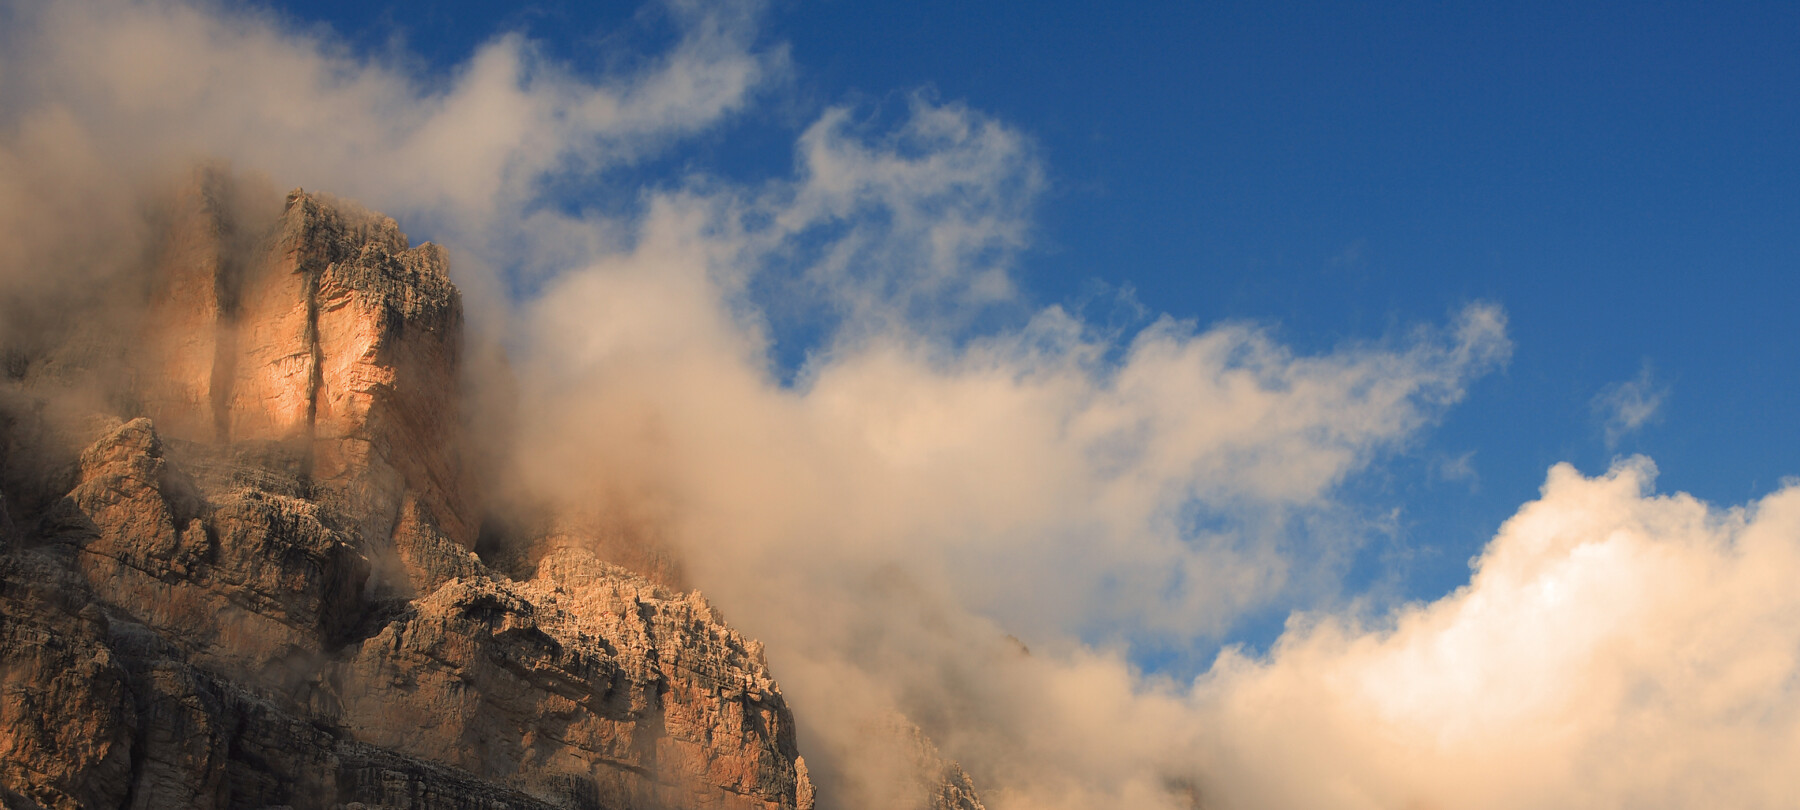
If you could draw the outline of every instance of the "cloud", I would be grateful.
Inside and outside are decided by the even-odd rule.
[[[1010,285],[987,282],[1025,242],[1031,198],[1041,183],[1026,140],[969,108],[914,97],[896,130],[854,128],[849,110],[830,109],[798,139],[800,173],[785,182],[749,190],[704,183],[651,193],[629,247],[566,270],[525,306],[521,473],[529,489],[591,504],[680,547],[690,576],[742,626],[762,640],[796,710],[825,795],[845,806],[896,806],[862,730],[899,708],[974,772],[994,808],[1165,806],[1172,773],[1192,771],[1169,755],[1194,730],[1161,709],[1170,698],[1132,672],[1119,646],[1136,641],[1184,645],[1217,636],[1242,614],[1334,578],[1363,538],[1354,509],[1333,499],[1336,484],[1431,421],[1510,351],[1503,314],[1492,306],[1471,306],[1445,325],[1318,355],[1298,355],[1250,324],[1202,327],[1165,316],[1130,334],[1093,326],[1056,306],[1036,310],[1021,327],[968,334],[962,320],[988,306],[1022,306]],[[801,282],[781,289],[843,314],[797,381],[787,385],[768,366],[770,312],[756,285],[770,273]],[[1021,657],[1008,633],[1027,639],[1034,654]]]
[[[75,0],[56,4],[8,3],[0,97],[6,105],[10,157],[25,165],[60,158],[59,167],[104,166],[108,175],[55,192],[128,198],[135,185],[163,183],[198,160],[222,161],[276,178],[282,183],[332,190],[434,232],[455,233],[464,286],[500,285],[475,271],[489,267],[529,279],[566,265],[572,254],[593,251],[593,225],[544,209],[547,182],[568,183],[651,157],[745,108],[758,90],[781,78],[787,67],[782,49],[756,50],[757,2],[670,3],[678,39],[666,53],[620,75],[577,76],[518,34],[500,34],[479,47],[446,81],[352,52],[321,34],[292,30],[268,13],[167,0]]]
[[[1608,384],[1591,400],[1591,408],[1601,420],[1607,447],[1612,449],[1624,437],[1658,418],[1661,407],[1669,392],[1668,387],[1657,382],[1650,364],[1646,360],[1636,377],[1630,380]]]
[[[1800,489],[1787,488],[1745,508],[1718,509],[1684,495],[1652,495],[1654,467],[1642,457],[1624,460],[1603,476],[1586,479],[1564,464],[1552,469],[1541,496],[1508,521],[1477,561],[1471,584],[1437,602],[1407,607],[1370,626],[1332,615],[1296,619],[1266,661],[1225,655],[1190,695],[1202,712],[1221,807],[1778,807],[1789,803],[1800,782],[1787,765],[1800,751],[1800,629],[1793,619],[1800,604],[1788,582],[1800,559]]]
[[[522,35],[497,35],[447,77],[421,76],[252,11],[155,0],[9,5],[0,73],[0,281],[8,310],[108,286],[82,282],[132,265],[146,227],[141,200],[206,156],[270,179],[349,195],[449,244],[478,327],[510,350],[519,430],[503,493],[523,503],[574,502],[621,534],[668,543],[732,621],[761,639],[803,725],[801,743],[830,807],[907,807],[907,798],[883,792],[879,753],[858,743],[869,723],[898,708],[968,767],[994,809],[1210,806],[1771,806],[1794,793],[1781,765],[1795,757],[1792,576],[1800,495],[1789,489],[1737,511],[1648,493],[1649,464],[1633,460],[1594,480],[1561,467],[1490,545],[1466,589],[1365,623],[1331,611],[1338,575],[1380,517],[1337,497],[1340,483],[1413,439],[1511,352],[1502,310],[1476,304],[1437,324],[1313,354],[1298,354],[1252,323],[1205,325],[1152,314],[1124,328],[1030,300],[1013,280],[1046,176],[1029,137],[969,106],[915,93],[893,124],[854,107],[829,107],[795,136],[795,173],[750,184],[697,173],[621,189],[616,170],[670,153],[748,110],[790,70],[782,47],[762,44],[756,4],[671,4],[676,44],[627,72],[589,76],[555,62]],[[1192,684],[1133,669],[1132,645],[1205,646],[1250,610],[1309,605],[1266,659],[1231,652]],[[1661,396],[1646,372],[1604,400],[1624,432],[1650,419]],[[808,360],[791,378],[771,357],[795,340]],[[633,202],[587,208],[563,196],[571,188]]]
[[[1117,346],[1056,307],[1041,311],[1027,326],[956,345],[897,325],[837,346],[812,366],[802,387],[782,387],[767,371],[756,335],[731,320],[732,302],[706,283],[706,264],[741,247],[708,242],[703,219],[659,204],[649,237],[634,254],[563,277],[532,311],[534,353],[526,367],[529,453],[546,487],[626,480],[680,505],[696,571],[745,577],[744,587],[782,591],[793,574],[854,581],[856,572],[894,564],[954,585],[962,602],[978,604],[1022,632],[1084,632],[1115,625],[1184,639],[1219,632],[1241,611],[1282,593],[1293,567],[1330,559],[1347,548],[1280,548],[1281,530],[1332,507],[1330,489],[1381,449],[1409,436],[1507,351],[1501,317],[1492,308],[1469,309],[1451,328],[1323,356],[1296,356],[1255,329],[1237,326],[1207,330],[1164,317]],[[841,570],[801,573],[790,566],[796,557]]]
[[[883,792],[879,755],[862,742],[868,724],[899,708],[970,768],[997,807],[1155,806],[1169,798],[1170,756],[1149,754],[1193,733],[1165,708],[1169,689],[1133,675],[1121,652],[1137,638],[1178,645],[1219,634],[1241,613],[1329,580],[1360,540],[1355,509],[1332,498],[1335,485],[1430,422],[1510,351],[1500,310],[1475,305],[1443,325],[1316,355],[1298,355],[1249,323],[1210,327],[1162,316],[1131,332],[1028,302],[1011,280],[1045,176],[1029,138],[976,110],[915,93],[891,126],[833,106],[795,137],[795,175],[754,184],[683,175],[628,192],[609,188],[612,170],[670,150],[743,110],[787,68],[781,47],[757,48],[754,5],[673,5],[677,44],[624,75],[578,76],[517,35],[496,36],[445,79],[419,76],[253,11],[149,0],[14,6],[0,65],[4,218],[9,312],[99,287],[83,274],[127,280],[151,228],[142,206],[207,158],[266,175],[271,188],[299,185],[350,195],[448,243],[478,326],[509,347],[516,373],[518,444],[497,496],[577,505],[615,532],[676,546],[696,583],[762,639],[799,715],[827,806],[906,807],[910,798]],[[771,366],[772,341],[798,317],[814,325],[806,368],[790,381]],[[570,186],[635,198],[622,212],[561,204]]]
[[[1466,481],[1471,490],[1478,489],[1480,477],[1474,462],[1475,450],[1470,450],[1456,456],[1446,456],[1438,459],[1434,466],[1434,474],[1443,481],[1449,482]]]
[[[1325,262],[1328,268],[1362,268],[1366,263],[1366,254],[1369,248],[1367,239],[1359,237],[1347,244]]]
[[[855,316],[868,319],[887,309],[939,311],[1005,299],[1014,294],[1007,263],[1028,241],[1030,207],[1045,180],[1027,140],[1016,131],[958,104],[936,104],[917,92],[907,99],[907,116],[895,130],[882,132],[858,125],[850,108],[831,108],[800,137],[797,150],[802,182],[774,215],[792,241],[825,226],[854,223],[852,232],[831,238],[831,250],[808,268],[810,277],[845,294]]]

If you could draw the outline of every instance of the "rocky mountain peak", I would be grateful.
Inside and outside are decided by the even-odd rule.
[[[73,313],[79,325],[50,342],[6,349],[7,373],[0,383],[0,800],[9,808],[693,808],[806,810],[814,799],[790,713],[757,643],[732,630],[697,592],[682,593],[606,560],[562,520],[555,539],[497,569],[473,552],[484,510],[460,408],[463,312],[442,248],[411,244],[391,219],[317,193],[272,194],[211,168],[158,207],[145,267],[119,270],[142,293],[119,311]]]
[[[337,502],[369,537],[391,534],[408,507],[424,514],[433,528],[464,548],[473,547],[481,505],[462,454],[458,388],[463,321],[460,293],[448,278],[446,251],[429,243],[412,248],[393,220],[317,194],[293,191],[271,222],[253,204],[237,203],[217,178],[206,176],[177,200],[173,226],[157,258],[139,365],[144,411],[170,437],[223,444],[274,443],[296,448],[322,497]]]

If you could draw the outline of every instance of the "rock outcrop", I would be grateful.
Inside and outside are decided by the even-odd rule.
[[[392,535],[407,510],[465,549],[474,546],[480,506],[464,456],[457,406],[463,318],[460,294],[448,278],[446,253],[433,243],[412,247],[392,219],[299,191],[290,194],[273,227],[260,224],[259,206],[227,179],[209,172],[181,198],[157,259],[138,367],[144,410],[169,437],[231,445],[276,442],[298,450],[319,497],[340,507],[366,536]]]
[[[441,248],[411,245],[390,219],[300,191],[266,205],[247,187],[209,171],[169,209],[140,310],[117,339],[130,373],[99,406],[74,395],[69,362],[10,361],[0,389],[0,802],[9,808],[717,808],[721,810],[808,810],[814,797],[787,706],[757,643],[734,632],[705,600],[606,561],[565,533],[516,564],[496,567],[474,553],[483,511],[458,412],[462,309]],[[105,356],[86,349],[57,357]]]

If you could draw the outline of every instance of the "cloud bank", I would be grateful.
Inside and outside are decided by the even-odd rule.
[[[1225,806],[1440,807],[1778,807],[1790,803],[1800,780],[1789,766],[1800,751],[1800,604],[1790,583],[1800,563],[1800,488],[1791,486],[1745,507],[1718,510],[1684,495],[1653,495],[1654,466],[1635,457],[1592,479],[1563,464],[1551,469],[1541,497],[1509,520],[1479,558],[1470,584],[1437,602],[1407,607],[1371,626],[1330,615],[1298,619],[1266,661],[1225,655],[1188,697],[1205,710],[1217,772],[1237,775],[1217,783]]]
[[[1297,354],[1254,323],[1205,326],[1162,315],[1123,330],[1029,300],[1014,277],[1047,176],[1028,136],[963,105],[912,94],[895,124],[855,107],[827,107],[795,137],[793,172],[754,184],[697,172],[619,189],[619,173],[729,125],[782,85],[793,66],[761,32],[755,3],[662,5],[676,44],[625,72],[588,76],[557,63],[521,34],[498,34],[448,77],[423,76],[253,10],[153,0],[8,5],[0,72],[0,275],[10,333],[43,328],[27,314],[88,290],[143,249],[144,200],[203,160],[354,198],[449,246],[477,328],[511,357],[511,455],[495,498],[574,505],[615,535],[674,548],[688,574],[746,632],[762,639],[799,719],[823,807],[917,807],[869,731],[900,711],[970,770],[992,808],[1772,806],[1796,787],[1778,766],[1795,755],[1795,600],[1779,589],[1795,568],[1798,502],[1790,489],[1735,511],[1649,493],[1649,462],[1631,461],[1594,480],[1561,467],[1483,553],[1469,586],[1437,602],[1370,616],[1339,610],[1338,578],[1371,528],[1366,511],[1337,497],[1339,483],[1407,443],[1510,353],[1503,312],[1479,303],[1434,324],[1317,354]],[[1309,605],[1266,657],[1229,652],[1189,684],[1132,667],[1132,649],[1207,646],[1250,610]],[[797,340],[804,363],[784,369],[774,358]],[[630,200],[627,206],[584,205],[585,194]]]

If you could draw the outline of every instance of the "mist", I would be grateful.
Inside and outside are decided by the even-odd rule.
[[[94,298],[127,293],[151,241],[157,201],[201,164],[228,165],[256,188],[328,190],[393,216],[413,235],[445,244],[470,314],[471,342],[506,360],[471,364],[472,429],[497,445],[487,490],[494,512],[575,514],[595,536],[673,556],[672,583],[703,591],[742,632],[761,640],[797,718],[822,807],[913,808],[920,801],[894,755],[898,716],[969,772],[989,808],[1777,807],[1800,787],[1784,765],[1800,754],[1800,604],[1785,586],[1800,567],[1800,497],[1791,486],[1752,504],[1720,507],[1653,491],[1654,464],[1634,457],[1593,478],[1559,465],[1474,562],[1469,584],[1431,603],[1392,605],[1345,590],[1345,573],[1382,518],[1341,495],[1342,484],[1404,449],[1511,355],[1503,307],[1478,301],[1443,317],[1310,354],[1287,347],[1267,324],[1186,322],[1120,292],[1105,304],[1137,313],[1129,322],[1031,298],[1018,264],[1040,237],[1032,216],[1050,175],[1028,132],[924,90],[888,101],[884,116],[860,105],[826,106],[795,132],[791,173],[749,182],[696,169],[629,186],[630,172],[793,92],[787,50],[761,30],[759,4],[670,2],[654,8],[677,35],[668,50],[597,77],[560,64],[519,33],[498,32],[447,77],[427,77],[401,56],[357,54],[331,35],[252,8],[156,1],[7,4],[0,62],[0,336],[9,346],[128,314]],[[1141,671],[1134,649],[1212,649],[1250,614],[1299,605],[1267,653],[1230,648],[1186,673]],[[570,187],[610,204],[569,204]]]

